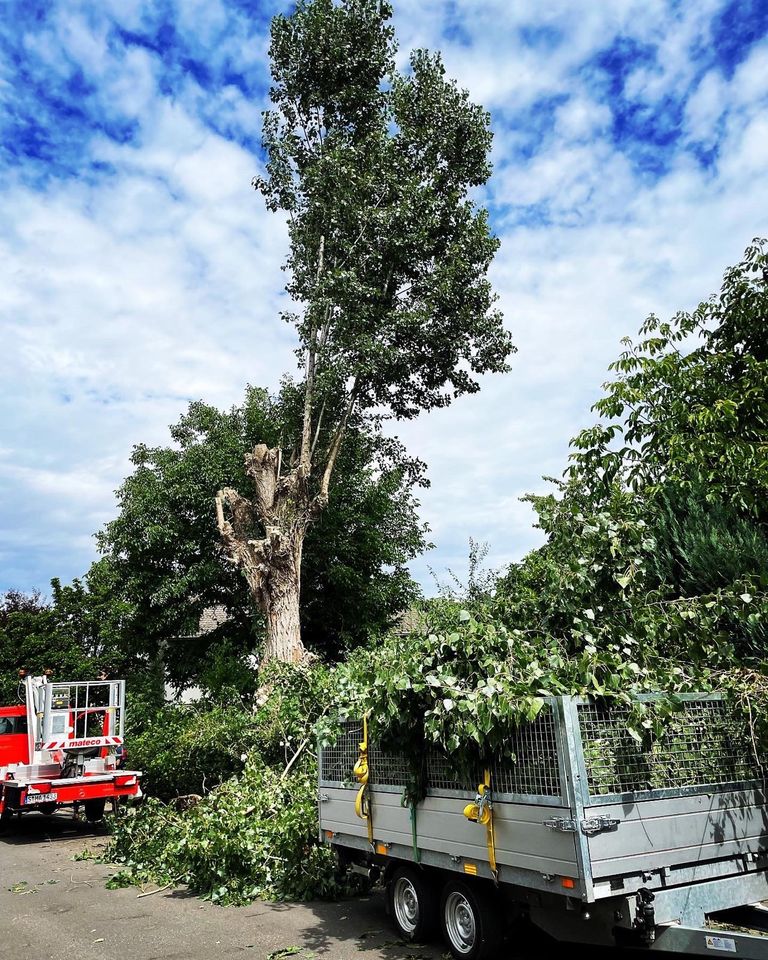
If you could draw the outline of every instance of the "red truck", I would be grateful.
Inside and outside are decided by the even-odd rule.
[[[125,682],[120,680],[57,682],[45,677],[24,676],[19,683],[23,701],[17,705],[0,707],[0,823],[4,828],[14,815],[34,810],[50,816],[60,807],[71,806],[77,817],[81,806],[87,821],[96,822],[103,818],[106,801],[110,800],[114,810],[121,798],[141,796],[140,772],[123,769],[124,748]]]

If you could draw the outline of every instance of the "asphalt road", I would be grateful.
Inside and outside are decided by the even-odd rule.
[[[399,943],[389,926],[381,893],[336,903],[268,904],[259,902],[240,908],[215,906],[176,889],[139,897],[138,889],[107,890],[104,883],[112,872],[107,865],[72,859],[86,848],[97,852],[106,842],[103,834],[90,828],[74,828],[68,814],[47,818],[34,813],[26,815],[0,838],[0,957],[4,960],[228,960],[235,957],[256,960],[353,960],[440,960],[448,955],[441,946],[417,947]],[[504,960],[540,960],[543,956],[573,960],[578,955],[574,948],[542,946],[516,951]],[[619,960],[619,953],[589,951],[590,960]]]

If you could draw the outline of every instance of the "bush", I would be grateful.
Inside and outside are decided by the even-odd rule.
[[[321,664],[296,666],[274,663],[261,672],[258,699],[253,707],[243,703],[235,691],[231,691],[227,703],[167,704],[149,716],[130,714],[132,727],[127,736],[131,767],[143,771],[143,787],[146,793],[165,800],[188,794],[204,794],[227,779],[243,771],[247,757],[253,753],[264,763],[282,770],[305,739],[313,737],[313,726],[329,702],[330,672]]]
[[[220,903],[243,903],[253,899],[302,899],[331,896],[339,891],[333,853],[318,843],[317,776],[314,725],[332,701],[331,673],[321,664],[294,666],[275,663],[259,673],[260,689],[253,709],[232,696],[230,704],[165,705],[148,720],[137,718],[143,725],[129,742],[131,766],[144,770],[144,789],[150,796],[143,805],[128,810],[114,821],[114,836],[104,857],[123,866],[112,882],[113,886],[132,883],[187,884],[193,892]],[[161,801],[191,793],[204,794],[199,803],[185,810]]]
[[[143,772],[142,786],[146,793],[158,798],[167,799],[186,794],[204,794],[225,780],[243,770],[247,754],[252,750],[257,739],[255,719],[251,711],[238,704],[231,707],[208,704],[168,704],[156,711],[138,733],[128,734],[129,766]]]

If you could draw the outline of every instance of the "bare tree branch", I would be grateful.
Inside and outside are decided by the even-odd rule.
[[[328,501],[328,494],[331,478],[335,464],[357,397],[356,386],[356,381],[352,387],[347,404],[334,436],[321,482],[320,490],[313,503],[313,512],[318,512],[325,508]]]
[[[323,419],[326,407],[326,401],[324,398],[318,417],[315,433],[312,444],[310,458],[313,459],[319,439]]]
[[[236,536],[245,535],[252,526],[254,518],[253,504],[232,488],[224,488],[218,492],[216,499],[217,517],[219,524],[219,529],[223,531],[224,527],[228,527],[230,532]],[[228,504],[232,512],[232,522],[228,521],[224,518],[223,507],[224,501]]]
[[[329,303],[326,308],[326,314],[325,321],[321,329],[319,338],[318,339],[318,355],[324,348],[328,340],[331,323],[333,316],[333,308]]]
[[[245,456],[246,471],[253,482],[255,494],[253,504],[249,504],[253,515],[254,507],[259,520],[266,525],[274,515],[277,507],[278,485],[278,470],[281,457],[279,449],[271,449],[265,444],[257,444],[252,451]]]
[[[317,329],[313,313],[306,363],[306,376],[302,433],[301,450],[298,471],[305,482],[309,475],[311,467],[311,448],[312,416],[316,367]],[[316,286],[320,283],[324,267],[325,235],[323,234],[320,239],[316,280]]]

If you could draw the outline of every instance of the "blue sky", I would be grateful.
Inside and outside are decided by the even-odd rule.
[[[253,0],[10,0],[0,29],[0,588],[29,588],[82,574],[96,554],[92,534],[115,513],[114,491],[126,473],[132,444],[166,442],[167,428],[194,398],[225,406],[240,401],[246,382],[273,387],[294,362],[291,332],[278,318],[287,234],[280,219],[267,213],[249,183],[260,170],[259,125],[268,85],[267,38],[270,17],[288,4]],[[647,313],[669,314],[708,295],[753,236],[768,234],[768,5],[763,1],[552,0],[546,4],[473,0],[403,0],[395,3],[402,61],[415,45],[442,49],[448,70],[493,114],[495,174],[483,196],[502,242],[492,276],[518,350],[509,376],[488,378],[481,393],[398,428],[401,436],[429,464],[432,486],[421,499],[437,548],[413,568],[429,589],[428,567],[463,571],[469,536],[490,542],[493,565],[516,559],[539,540],[529,509],[518,498],[564,468],[570,437],[585,423],[621,337],[635,332]]]

